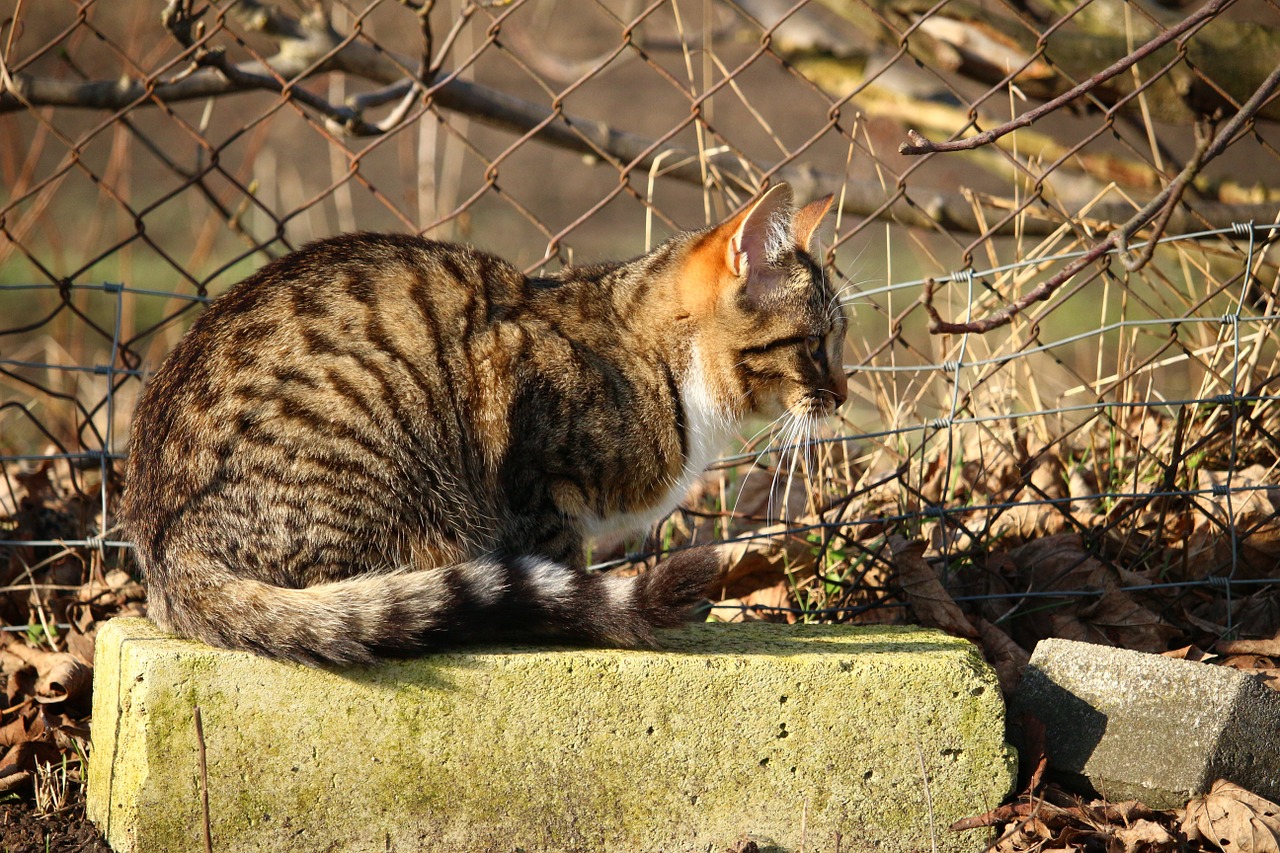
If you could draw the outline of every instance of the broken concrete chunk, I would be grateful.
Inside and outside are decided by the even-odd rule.
[[[1280,695],[1255,677],[1233,669],[1073,641],[1050,639],[1038,643],[1012,704],[1009,717],[1016,725],[1023,714],[1030,713],[1046,724],[1046,750],[1051,768],[1086,779],[1097,791],[1112,801],[1136,799],[1155,809],[1182,807],[1191,796],[1206,792],[1217,778],[1227,779],[1272,800],[1280,799]]]

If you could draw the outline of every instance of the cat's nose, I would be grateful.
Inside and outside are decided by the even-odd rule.
[[[834,400],[834,408],[838,408],[846,402],[848,394],[848,381],[846,376],[842,370],[836,370],[832,372],[831,381],[826,389],[831,395]]]

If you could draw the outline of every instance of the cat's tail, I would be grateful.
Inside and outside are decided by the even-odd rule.
[[[172,589],[162,582],[151,584],[149,616],[165,629],[215,645],[313,665],[367,663],[381,656],[407,656],[446,644],[534,633],[611,646],[634,647],[657,646],[655,629],[682,624],[718,576],[720,563],[714,548],[698,548],[676,554],[643,574],[625,577],[612,573],[586,573],[552,562],[530,557],[481,559],[448,567],[361,576],[298,589],[285,588],[227,574],[215,579],[206,576],[198,589]]]

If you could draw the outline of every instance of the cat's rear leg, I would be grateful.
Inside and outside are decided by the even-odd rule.
[[[556,635],[622,647],[657,647],[656,629],[677,626],[693,618],[693,609],[703,599],[720,573],[720,559],[714,547],[702,547],[680,552],[640,575],[626,577],[613,573],[587,573],[559,564],[531,557],[517,559],[513,591],[519,597],[522,586],[529,597],[525,600],[543,612],[542,628]]]

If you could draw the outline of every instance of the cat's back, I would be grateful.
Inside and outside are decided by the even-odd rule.
[[[474,248],[405,235],[354,233],[312,243],[259,269],[219,298],[195,322],[150,382],[151,398],[175,399],[227,388],[254,376],[296,377],[303,362],[330,366],[333,361],[357,361],[373,366],[369,359],[388,359],[409,365],[444,344],[464,342],[517,310],[525,277],[511,264]]]
[[[519,299],[525,278],[511,263],[469,246],[433,241],[411,235],[352,233],[317,241],[266,265],[221,296],[194,325],[187,337],[199,340],[206,333],[226,335],[235,329],[247,343],[274,326],[278,330],[293,325],[323,325],[327,320],[352,330],[358,322],[376,315],[386,321],[402,320],[428,324],[466,316],[481,324],[513,309]]]
[[[124,515],[143,536],[156,521],[188,504],[192,497],[215,492],[225,501],[244,483],[244,501],[284,500],[302,483],[331,490],[402,491],[406,475],[435,492],[475,463],[460,456],[466,425],[437,413],[467,411],[468,405],[457,395],[474,391],[473,341],[491,336],[506,318],[518,312],[526,277],[510,263],[472,248],[409,236],[360,233],[316,242],[264,266],[216,300],[188,331],[148,383],[135,415]]]

